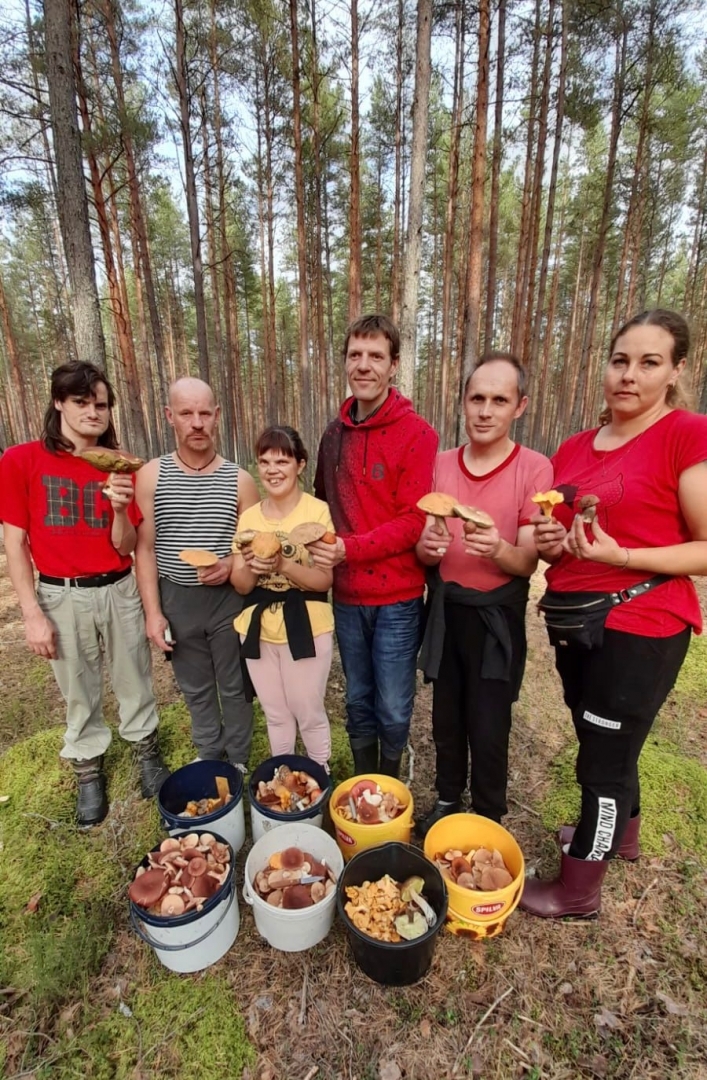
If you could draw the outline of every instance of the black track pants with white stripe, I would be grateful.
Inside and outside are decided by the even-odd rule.
[[[688,648],[691,631],[687,628],[678,634],[665,638],[652,638],[606,629],[601,649],[587,650],[566,646],[556,648],[556,666],[562,680],[565,702],[571,711],[579,743],[576,773],[582,792],[581,815],[570,850],[571,857],[596,860],[610,858],[618,847],[628,820],[640,810],[638,759],[656,716],[676,680]]]

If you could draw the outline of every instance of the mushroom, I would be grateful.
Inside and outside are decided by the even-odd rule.
[[[203,549],[183,549],[177,555],[182,561],[195,568],[201,568],[215,565],[219,560],[219,556],[210,551]]]
[[[241,547],[248,546],[255,538],[257,534],[255,530],[250,529],[237,532],[234,537],[232,543],[232,552],[238,552]]]
[[[267,896],[266,902],[270,905],[281,908],[284,894],[282,889],[271,891]]]
[[[173,837],[169,837],[161,842],[159,850],[162,853],[180,852],[181,845],[179,840]]]
[[[454,507],[454,516],[458,517],[465,522],[471,523],[479,529],[488,529],[494,527],[495,522],[491,516],[484,511],[474,507],[459,504]]]
[[[283,900],[283,909],[295,910],[314,905],[311,893],[311,887],[300,885],[294,885],[284,891]]]
[[[211,896],[218,890],[219,884],[215,878],[207,874],[204,874],[195,878],[191,888],[193,896],[200,899],[205,899]]]
[[[181,895],[173,894],[168,894],[162,900],[160,908],[160,914],[164,916],[177,916],[183,914],[185,910],[185,903]]]
[[[281,851],[281,868],[288,871],[301,869],[305,861],[304,855],[300,848],[291,847]]]
[[[595,519],[597,511],[596,509],[600,501],[599,497],[592,494],[588,494],[579,498],[577,505],[584,523],[591,524]]]
[[[453,497],[444,493],[432,492],[417,501],[417,507],[426,513],[434,516],[437,525],[445,536],[449,536],[449,531],[447,527],[445,518],[453,516],[457,505],[457,500]],[[443,553],[443,549],[439,549],[438,553]]]
[[[316,522],[305,522],[293,528],[289,534],[289,539],[292,544],[306,546],[309,544],[322,539],[327,532],[327,528],[324,524]]]
[[[158,903],[167,891],[169,884],[166,874],[160,869],[151,869],[136,878],[131,884],[128,891],[129,898],[137,905],[147,909]]]
[[[142,459],[120,450],[103,447],[95,447],[78,451],[77,456],[88,462],[100,471],[107,473],[121,473],[128,474],[137,472],[146,462]]]
[[[471,865],[465,857],[457,857],[452,861],[451,870],[452,875],[455,880],[463,873],[471,873],[472,868]]]
[[[493,866],[484,866],[481,876],[481,889],[484,891],[495,891],[504,888],[512,883],[513,879],[510,873],[505,869],[498,868]]]
[[[554,506],[564,502],[564,495],[560,492],[555,490],[551,490],[546,492],[540,492],[532,496],[531,500],[538,505],[543,515],[549,519],[553,517]]]
[[[323,900],[326,895],[326,884],[323,882],[314,882],[311,886],[311,899],[315,904]]]
[[[281,551],[281,544],[275,533],[261,532],[256,534],[251,543],[251,549],[258,558],[267,559],[274,557]]]
[[[324,543],[332,545],[336,543],[337,537],[334,532],[327,531],[322,535],[321,539]]]

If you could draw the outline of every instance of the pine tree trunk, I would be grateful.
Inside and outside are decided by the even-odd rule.
[[[402,393],[409,397],[413,395],[417,336],[417,311],[422,242],[422,226],[428,133],[428,120],[431,67],[431,42],[432,0],[418,0],[415,87],[413,107],[413,133],[407,231],[400,327],[400,356],[399,385]]]
[[[496,73],[496,95],[494,121],[494,132],[492,154],[488,256],[486,308],[484,334],[484,350],[490,350],[493,344],[496,296],[496,286],[498,251],[499,193],[502,153],[505,53],[506,0],[499,0],[498,15]]]
[[[21,440],[26,440],[36,433],[37,424],[32,425],[30,421],[30,411],[27,400],[26,387],[32,380],[27,378],[29,372],[22,373],[18,346],[16,341],[2,279],[0,276],[0,324],[5,351],[9,362],[9,377],[14,389],[14,396],[18,406],[15,416],[15,426],[21,430],[15,432]]]
[[[72,38],[77,33],[72,0],[52,0],[45,5],[46,72],[57,177],[58,212],[71,289],[71,304],[78,359],[106,366],[106,349],[101,322],[94,264],[76,99]]]
[[[350,321],[361,315],[361,270],[362,246],[360,160],[359,87],[359,45],[358,0],[351,0],[351,128],[349,226],[349,279],[348,316]]]
[[[398,0],[398,17],[396,43],[396,85],[395,144],[394,232],[393,237],[392,280],[391,286],[392,296],[392,319],[398,325],[400,318],[401,296],[400,292],[401,272],[401,260],[402,204],[401,194],[403,163],[402,131],[403,117],[403,42],[404,0]]]
[[[294,137],[295,191],[298,250],[299,372],[301,382],[302,404],[301,413],[302,435],[306,445],[312,445],[313,437],[311,384],[309,350],[309,323],[306,262],[307,240],[305,217],[305,200],[302,152],[299,34],[297,0],[290,0],[290,25],[292,44],[293,133]],[[360,304],[360,281],[359,277],[359,308]]]
[[[486,145],[489,80],[490,0],[480,0],[479,8],[478,59],[476,96],[476,118],[473,149],[468,249],[469,251],[466,288],[463,359],[463,379],[469,375],[478,359],[480,316],[484,204],[484,195],[486,168]]]
[[[206,317],[200,228],[193,145],[191,131],[190,111],[192,99],[186,53],[186,30],[184,22],[182,0],[174,0],[176,33],[175,37],[176,51],[174,71],[180,111],[180,123],[184,160],[186,194],[194,284],[194,298],[196,321],[199,375],[202,380],[210,382],[210,366]]]

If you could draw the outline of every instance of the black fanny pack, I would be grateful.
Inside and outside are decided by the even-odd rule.
[[[610,611],[620,604],[627,603],[671,579],[671,575],[655,575],[649,579],[622,590],[610,593],[596,592],[559,592],[548,589],[538,604],[538,608],[544,615],[550,641],[553,646],[573,646],[585,649],[599,648],[603,641],[605,622]]]

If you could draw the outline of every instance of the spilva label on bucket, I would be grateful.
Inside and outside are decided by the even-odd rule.
[[[348,845],[353,846],[356,842],[350,835],[341,830],[342,829],[337,828],[337,835],[342,842]]]
[[[479,915],[489,915],[494,914],[501,910],[505,906],[503,902],[495,902],[497,903],[483,904],[472,907],[472,912]]]

